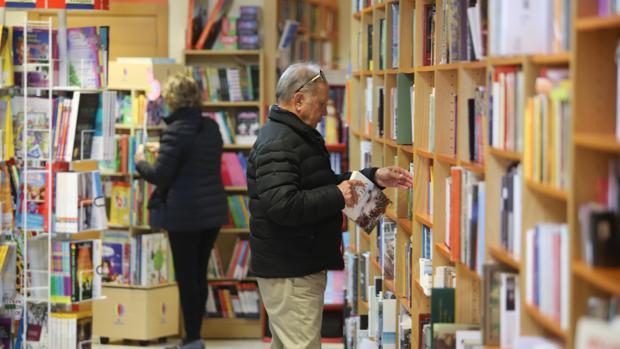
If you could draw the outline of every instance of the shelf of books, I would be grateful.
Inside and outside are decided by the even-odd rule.
[[[453,1],[449,0],[401,1],[353,1],[351,48],[352,55],[351,96],[362,103],[349,103],[351,168],[396,165],[410,169],[414,178],[413,191],[385,190],[393,205],[368,240],[351,222],[351,244],[347,257],[347,301],[351,311],[347,323],[347,343],[353,348],[378,339],[392,347],[449,347],[450,338],[486,347],[523,348],[538,345],[585,348],[592,343],[617,346],[617,318],[620,262],[611,249],[618,246],[618,143],[617,66],[620,31],[615,8],[605,1],[539,1],[533,6],[502,0]],[[411,236],[401,219],[411,225]],[[512,21],[516,18],[527,18],[527,23]]]
[[[247,275],[250,257],[249,240],[249,215],[246,173],[247,157],[267,113],[264,89],[264,55],[263,51],[211,50],[185,50],[185,61],[188,71],[199,83],[203,89],[203,114],[217,121],[224,143],[224,152],[222,158],[222,179],[226,190],[229,209],[229,223],[222,227],[211,256],[208,275],[209,283],[209,300],[206,306],[206,319],[203,323],[202,335],[206,338],[261,338],[264,318],[256,281]],[[243,304],[239,308],[235,304]]]
[[[279,66],[286,67],[290,63],[301,61],[312,61],[324,67],[336,67],[338,47],[338,5],[335,1],[323,0],[278,0],[277,21],[279,37],[286,39],[280,41],[281,48],[286,49],[281,55],[280,60],[285,60]]]

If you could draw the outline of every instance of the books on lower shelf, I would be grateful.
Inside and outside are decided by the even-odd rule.
[[[153,100],[149,100],[145,93],[136,92],[131,93],[119,90],[116,94],[116,99],[115,122],[120,125],[137,127],[150,126],[156,126],[163,125],[163,118],[170,112],[162,97]]]
[[[347,306],[353,314],[358,314],[358,298],[361,293],[359,291],[359,287],[362,287],[358,281],[359,273],[359,258],[357,254],[353,253],[348,250],[346,250],[344,254],[345,270],[346,275],[345,294],[345,298]],[[368,273],[365,270],[364,273]],[[370,274],[364,274],[368,276]],[[370,281],[366,281],[367,284]],[[368,294],[367,297],[371,297]]]
[[[260,299],[258,291],[258,285],[254,282],[244,282],[240,281],[234,282],[218,282],[208,282],[208,296],[205,308],[205,313],[208,318],[226,318],[259,319],[260,315]]]
[[[222,227],[224,228],[249,228],[249,200],[247,196],[241,195],[228,195],[227,199],[228,205],[228,212],[229,222]]]
[[[524,74],[520,66],[498,66],[493,69],[489,106],[489,144],[494,148],[511,151],[522,151],[524,139],[523,121],[524,91],[525,87],[524,82]]]
[[[511,253],[515,260],[520,260],[521,256],[521,240],[522,214],[521,210],[522,204],[522,191],[521,186],[523,177],[521,164],[516,164],[508,168],[507,174],[501,177],[500,202],[500,241],[501,245],[507,252]]]
[[[132,209],[131,210],[131,225],[136,226],[149,226],[150,222],[150,212],[148,208],[148,202],[155,188],[155,185],[141,179],[134,179],[131,184],[132,199],[131,202]]]
[[[484,164],[484,152],[483,129],[484,112],[486,95],[486,88],[481,86],[475,87],[474,98],[467,99],[468,113],[467,111],[468,121],[468,132],[467,136],[468,142],[468,147],[464,149],[467,158],[473,163]]]
[[[249,266],[251,255],[249,241],[246,239],[237,238],[236,242],[232,251],[232,256],[227,269],[224,269],[219,249],[216,245],[212,250],[207,271],[207,275],[209,279],[220,279],[224,278],[235,279],[243,279],[248,276]]]
[[[164,233],[141,234],[133,235],[126,231],[107,231],[103,233],[102,277],[103,282],[125,285],[131,285],[147,287],[170,283],[174,281],[174,272],[168,240]]]
[[[220,67],[220,68],[204,66],[188,68],[189,73],[201,87],[204,101],[212,102],[225,101],[237,102],[246,101],[257,101],[260,99],[259,76],[260,73],[258,65],[250,64],[243,67]]]
[[[616,334],[620,328],[620,302],[617,296],[608,298],[591,296],[587,300],[587,312],[578,320],[576,328],[576,347],[581,348],[587,347],[588,343],[601,343],[602,346],[614,347],[620,344],[618,337]]]
[[[563,189],[569,185],[569,165],[571,112],[570,107],[570,86],[569,73],[567,69],[542,69],[540,76],[536,80],[536,96],[529,98],[525,114],[524,147],[524,171],[526,178],[541,183],[547,184],[554,188]]]
[[[449,209],[447,216],[445,241],[450,250],[452,260],[460,262],[480,274],[485,256],[485,223],[484,219],[485,205],[485,182],[476,174],[459,167],[451,167],[451,175],[446,181],[446,205]]]
[[[526,295],[525,299],[528,304],[537,308],[539,312],[560,326],[563,330],[567,330],[569,325],[569,314],[570,270],[569,247],[569,234],[567,224],[541,223],[526,232],[526,270],[525,274],[526,286]]]
[[[396,222],[390,220],[386,218],[382,218],[378,230],[381,241],[381,248],[378,252],[380,253],[380,258],[381,272],[384,280],[394,280],[396,263],[395,259],[396,237],[396,229],[397,227]]]
[[[234,116],[224,111],[219,111],[217,112],[204,112],[203,116],[209,117],[217,122],[222,139],[224,144],[243,144],[252,145],[256,140],[260,126],[259,115],[257,111],[245,111],[237,112]]]
[[[102,259],[102,241],[98,239],[96,240],[66,241],[54,241],[52,244],[52,273],[50,279],[50,285],[51,301],[55,303],[64,303],[69,304],[93,299],[97,299],[101,297],[101,283],[102,279],[101,274],[96,271],[97,267],[101,265]]]
[[[98,171],[92,171],[88,172],[60,172],[56,174],[55,209],[55,231],[58,233],[75,233],[92,230],[101,230],[107,228],[107,217],[103,189],[100,175]]]
[[[92,328],[93,318],[84,313],[51,313],[49,317],[49,324],[50,342],[51,348],[59,348],[76,349],[89,348],[91,344]]]

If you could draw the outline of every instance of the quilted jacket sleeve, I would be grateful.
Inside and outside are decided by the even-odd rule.
[[[281,140],[275,140],[263,145],[261,149],[257,149],[256,162],[256,178],[259,203],[263,207],[269,218],[278,224],[288,226],[292,226],[315,223],[338,212],[343,209],[345,204],[343,196],[336,185],[329,185],[307,190],[301,190],[300,165],[300,157]]]
[[[373,167],[369,168],[366,168],[360,171],[361,173],[371,181],[379,188],[382,190],[385,188],[379,185],[378,185],[376,181],[375,180],[375,174],[378,169],[379,168]],[[344,181],[349,179],[352,173],[351,172],[347,172],[336,176],[338,177],[337,178],[337,182],[340,183]]]
[[[165,191],[171,186],[174,179],[180,169],[182,156],[183,152],[187,145],[187,140],[190,133],[184,129],[179,127],[169,127],[164,133],[160,141],[160,151],[153,166],[144,160],[137,163],[136,168],[140,175],[148,182],[154,184],[160,189]]]

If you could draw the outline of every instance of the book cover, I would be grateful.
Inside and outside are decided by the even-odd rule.
[[[82,28],[71,28],[67,29],[67,45],[69,82],[70,86],[78,86],[84,88],[101,88],[100,62],[99,49],[100,42],[96,27],[84,27]]]
[[[413,75],[409,74],[401,74],[403,73],[397,75],[396,104],[395,110],[396,114],[396,121],[398,124],[396,130],[396,140],[398,144],[412,144],[412,128],[411,121],[412,123],[411,96],[410,89],[413,84]]]
[[[379,189],[367,178],[360,171],[354,171],[349,179],[354,180],[361,180],[365,185],[355,188],[358,200],[357,204],[352,207],[346,207],[342,210],[348,217],[368,233],[372,231],[385,211],[390,202],[386,195]]]
[[[72,244],[71,248],[75,250],[72,253],[72,280],[74,285],[73,288],[76,292],[72,292],[72,301],[77,302],[93,298],[93,280],[94,276],[93,253],[93,241],[80,241]]]
[[[129,183],[123,182],[114,182],[112,185],[112,192],[110,214],[110,223],[114,225],[126,226],[130,226],[130,187]]]
[[[260,124],[259,120],[259,116],[257,112],[252,112],[247,111],[243,112],[236,113],[236,131],[235,140],[237,144],[253,144],[256,140],[259,132]]]
[[[443,323],[432,323],[433,341],[433,349],[455,349],[461,346],[458,346],[457,337],[457,333],[461,331],[469,331],[478,330],[479,326],[475,324],[465,324]]]

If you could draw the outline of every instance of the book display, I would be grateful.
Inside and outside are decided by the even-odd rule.
[[[350,80],[351,94],[362,100],[349,103],[351,168],[396,165],[413,170],[414,190],[385,190],[392,203],[383,219],[396,227],[394,248],[384,242],[392,239],[383,226],[367,234],[350,221],[351,243],[347,252],[348,348],[355,348],[366,342],[391,343],[391,336],[375,330],[386,326],[385,309],[394,299],[401,304],[387,326],[402,325],[409,339],[401,338],[400,348],[461,348],[461,339],[467,345],[502,348],[550,347],[580,348],[618,345],[611,331],[617,328],[618,278],[620,265],[610,246],[618,246],[618,142],[617,90],[619,22],[614,1],[538,1],[533,4],[503,0],[353,1],[351,33],[352,72]],[[380,261],[393,252],[396,266],[393,278]],[[409,316],[411,324],[401,322]]]

